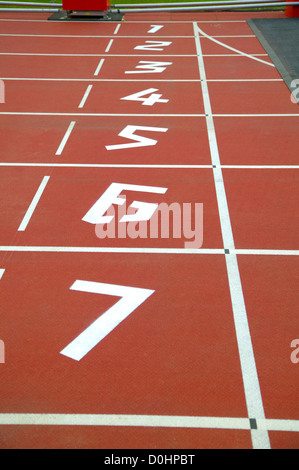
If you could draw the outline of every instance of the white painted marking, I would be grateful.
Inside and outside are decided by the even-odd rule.
[[[129,184],[111,183],[109,187],[96,202],[82,219],[85,222],[93,224],[105,224],[111,222],[113,218],[112,216],[103,216],[113,204],[122,205],[125,203],[125,199],[119,197],[122,191],[129,191],[150,193],[159,194],[166,194],[167,188],[138,185]],[[130,206],[139,210],[132,216],[127,215],[121,218],[121,222],[138,221],[142,221],[149,220],[157,208],[159,204],[147,203],[143,203],[139,201],[134,201]]]
[[[138,63],[142,65],[136,65],[136,69],[143,69],[141,70],[129,71],[125,71],[125,74],[147,73],[161,73],[166,70],[166,69],[168,65],[172,65],[172,62],[166,62],[146,61],[139,61]]]
[[[129,95],[125,97],[121,98],[121,100],[135,101],[139,101],[143,104],[141,105],[152,106],[157,103],[166,103],[170,101],[167,99],[160,99],[162,96],[162,94],[156,94],[155,92],[159,91],[158,89],[154,88],[148,88],[150,89],[143,90],[139,92]],[[146,98],[144,97],[148,95],[150,94],[150,96]]]
[[[111,38],[111,35],[60,35],[38,34],[6,33],[1,33],[0,37],[23,37],[46,38],[71,38],[92,39],[96,39]],[[216,38],[256,38],[256,35],[212,35],[209,37]],[[119,39],[142,39],[149,37],[146,35],[129,35],[121,36],[120,34]],[[193,36],[187,35],[168,35],[167,38],[176,39],[193,39]],[[167,36],[160,36],[156,36],[156,38],[161,38],[161,39]],[[198,37],[204,37],[206,36],[200,35]],[[117,26],[115,31],[118,31]],[[117,34],[114,31],[113,35]]]
[[[93,85],[89,85],[87,88],[87,89],[79,105],[79,108],[83,108],[90,93],[93,87]]]
[[[191,169],[200,168],[212,168],[212,165],[170,165],[160,165],[152,164],[154,165],[142,164],[99,164],[69,163],[20,163],[4,162],[0,162],[0,167],[49,167],[79,168],[170,168],[187,168]],[[237,166],[237,168],[243,168],[238,166]]]
[[[108,44],[105,50],[105,53],[108,53],[109,52],[114,40],[115,39],[111,39]]]
[[[151,27],[148,31],[148,33],[153,34],[155,33],[164,27],[164,25],[151,25]]]
[[[4,274],[5,270],[6,269],[0,269],[0,280],[1,280]]]
[[[176,114],[154,113],[104,113],[54,113],[32,112],[0,112],[0,115],[6,115],[29,116],[75,116],[73,117],[82,116],[99,117],[103,116],[122,117],[204,117],[204,114]],[[290,115],[278,115],[281,116],[293,116],[292,114]],[[238,116],[236,115],[227,115],[230,116]],[[223,115],[216,115],[219,116],[225,116]],[[299,117],[299,115],[294,115]],[[245,117],[249,115],[244,115]],[[268,116],[273,116],[272,114]]]
[[[64,136],[58,149],[56,153],[57,156],[61,155],[67,142],[74,127],[76,123],[75,121],[72,121],[69,126]]]
[[[265,61],[254,56],[249,54],[247,54],[239,50],[225,44],[208,35],[205,33],[196,25],[197,30],[199,31],[201,35],[202,35],[206,38],[218,44],[223,47],[233,51],[241,55],[257,61],[272,67],[274,67],[276,66],[272,63]]]
[[[166,164],[162,165],[158,164],[112,164],[66,163],[38,163],[10,162],[0,162],[0,167],[49,167],[78,168],[160,168],[179,169],[177,168],[186,169],[195,169],[212,168],[212,164],[202,165],[188,165],[183,164],[179,165],[173,164]],[[266,169],[281,170],[281,169],[288,170],[299,169],[299,165],[220,165],[221,168],[248,169],[258,169],[262,170]]]
[[[138,50],[143,50],[148,51],[146,50],[155,51],[163,51],[164,48],[172,44],[172,42],[166,41],[146,41],[147,44],[137,46],[133,49]]]
[[[178,114],[156,113],[152,113],[148,114],[144,113],[131,113],[133,114],[125,113],[61,113],[56,113],[34,112],[0,112],[0,115],[25,116],[75,116],[73,117],[82,116],[99,117],[103,116],[122,117],[205,117],[205,114]],[[217,117],[236,117],[240,118],[257,117],[299,117],[299,113],[293,113],[291,114],[212,114],[212,116]]]
[[[89,53],[91,54],[85,53],[43,53],[15,52],[0,52],[0,56],[15,56],[52,57],[97,57],[100,55]],[[151,57],[196,57],[196,54],[151,54]],[[237,53],[232,53],[230,54],[203,54],[203,57],[233,57],[238,58],[243,57]],[[103,53],[102,56],[107,57],[137,57],[141,56],[144,57],[144,54],[107,54]],[[258,57],[261,56],[268,57],[268,54],[250,54],[250,56],[254,56]]]
[[[48,182],[50,178],[50,176],[45,176],[42,181],[30,205],[18,229],[18,231],[25,231],[32,216],[43,193]]]
[[[26,414],[15,413],[11,414],[5,413],[0,415],[0,425],[55,425],[72,426],[76,425],[99,426],[122,426],[180,428],[201,428],[224,429],[241,429],[250,430],[249,420],[245,418],[213,417],[202,417],[155,415],[116,415],[94,414],[35,414],[25,413]]]
[[[94,74],[94,76],[98,76],[101,69],[103,65],[105,59],[103,57],[100,61]]]
[[[113,150],[133,148],[147,146],[153,146],[157,144],[156,140],[134,134],[136,130],[146,131],[153,132],[167,132],[168,128],[151,127],[139,126],[127,125],[118,135],[127,139],[133,140],[135,142],[124,144],[110,145],[105,147],[108,150]]]
[[[201,254],[220,255],[224,255],[225,253],[223,248],[210,249],[172,248],[152,248],[146,247],[142,248],[114,247],[84,247],[62,246],[32,246],[10,245],[8,246],[0,246],[0,252],[26,252],[30,253],[34,252],[49,253],[117,253],[162,254],[192,254],[203,255]],[[248,249],[233,249],[229,251],[234,255],[272,256],[299,256],[299,250],[267,250],[258,249],[260,250]]]
[[[136,82],[149,82],[149,79],[126,79],[102,78],[98,79],[70,78],[51,78],[29,77],[3,77],[2,80],[9,81],[37,81],[70,82],[88,82],[92,81],[96,83],[105,82],[121,82],[125,81]],[[206,82],[239,82],[237,81],[246,82],[283,82],[283,78],[279,78],[273,79],[274,78],[262,79],[252,79],[248,78],[240,79],[207,79]],[[196,83],[200,82],[200,79],[160,79],[151,77],[151,82],[173,82]],[[239,57],[237,54],[235,57]]]
[[[257,419],[257,424],[258,428],[263,429],[267,429],[273,431],[299,432],[299,420],[277,419],[267,419],[265,420]]]
[[[115,29],[114,33],[112,34],[116,35],[118,32],[120,28],[121,24],[118,24]]]
[[[233,252],[225,256],[235,326],[241,366],[245,395],[249,417],[257,419],[265,419],[263,404],[255,361],[242,287],[238,266],[237,257]],[[203,58],[200,40],[198,33],[199,29],[195,21],[193,24],[198,60],[199,71],[201,79],[202,90],[209,141],[212,164],[217,166],[213,170],[214,178],[222,235],[224,247],[231,250],[235,249],[234,241],[222,172],[220,165],[220,160],[214,122],[212,115],[210,99]],[[254,448],[270,448],[270,443],[267,431],[252,430],[251,435]]]
[[[123,286],[78,280],[69,289],[84,292],[122,297],[118,302],[104,313],[66,347],[60,353],[73,359],[79,361],[112,331],[126,318],[146,300],[155,291],[147,289]]]
[[[250,430],[250,423],[248,418],[203,416],[188,416],[146,415],[86,414],[82,413],[78,414],[52,414],[44,413],[40,414],[34,413],[0,413],[0,425],[28,425],[41,426],[45,425],[50,426],[89,426],[152,427],[177,428],[193,428]],[[269,419],[256,419],[258,428],[271,431],[299,432],[299,420]]]

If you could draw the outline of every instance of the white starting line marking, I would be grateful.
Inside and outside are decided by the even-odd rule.
[[[0,280],[1,280],[4,274],[5,270],[6,269],[0,269]]]
[[[64,136],[58,149],[56,153],[57,156],[60,156],[62,153],[67,142],[74,127],[76,123],[75,121],[72,121],[69,126]]]
[[[34,212],[46,186],[49,180],[50,176],[45,176],[42,181],[30,205],[18,229],[18,231],[25,231],[30,220]]]

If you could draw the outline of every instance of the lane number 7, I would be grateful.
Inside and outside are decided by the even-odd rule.
[[[89,293],[103,294],[120,297],[120,299],[110,308],[105,312],[67,346],[59,353],[77,361],[79,361],[115,328],[136,309],[151,295],[154,293],[154,290],[125,286],[93,282],[82,280],[77,280],[69,289]]]

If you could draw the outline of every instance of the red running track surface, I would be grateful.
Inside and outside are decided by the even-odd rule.
[[[1,319],[0,448],[203,449],[299,448],[298,392],[299,388],[298,255],[298,148],[299,110],[278,72],[245,21],[251,17],[283,17],[283,13],[220,13],[148,14],[128,14],[122,23],[49,22],[45,14],[1,14],[1,77],[5,86],[5,103],[0,104],[1,149],[0,168],[0,293]],[[124,236],[98,238],[98,229],[109,231],[109,225],[83,220],[114,182],[121,185],[120,192],[128,204],[166,204],[179,210],[191,206],[192,226],[176,235],[149,237],[149,219],[146,236],[141,236],[141,225],[131,223]],[[83,332],[86,351],[80,358],[77,338]]]

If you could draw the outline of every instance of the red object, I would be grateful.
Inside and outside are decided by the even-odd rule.
[[[110,0],[85,0],[83,3],[83,0],[63,0],[62,4],[63,8],[63,10],[84,11],[105,11],[109,9],[110,4]]]
[[[299,17],[299,6],[286,6],[285,11],[286,16],[291,17]],[[286,0],[286,2],[290,2],[292,0]]]

